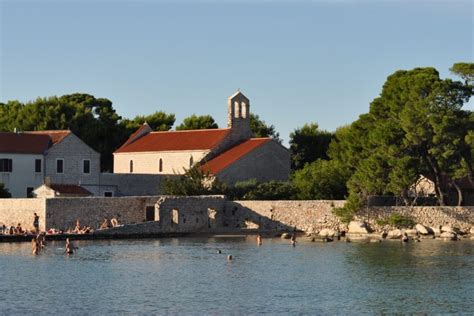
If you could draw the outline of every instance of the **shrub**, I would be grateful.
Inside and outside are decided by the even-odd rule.
[[[382,226],[385,225],[390,225],[399,228],[410,228],[414,226],[415,225],[415,221],[410,217],[404,216],[398,213],[392,213],[389,217],[385,219],[381,219],[376,221],[378,225]]]

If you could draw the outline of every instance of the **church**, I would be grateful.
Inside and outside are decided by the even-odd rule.
[[[191,167],[197,165],[205,171],[230,185],[246,180],[255,179],[259,182],[278,181],[288,181],[290,172],[290,155],[289,150],[271,138],[255,138],[251,130],[250,121],[250,101],[242,92],[238,91],[228,98],[228,127],[223,129],[214,129],[156,132],[146,123],[139,128],[114,154],[114,173],[121,174],[127,173],[172,175],[183,174]]]

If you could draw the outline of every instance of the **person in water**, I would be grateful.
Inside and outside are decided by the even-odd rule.
[[[78,248],[74,246],[72,242],[70,242],[69,238],[66,238],[66,240],[65,253],[69,255],[72,254],[74,254],[74,250],[78,249]]]
[[[106,229],[110,228],[110,224],[108,219],[106,218],[104,218],[104,220],[100,226],[99,229]]]
[[[291,242],[291,244],[294,248],[296,245],[296,233],[293,233],[290,240]]]
[[[33,255],[37,255],[38,254],[40,249],[38,248],[40,248],[38,242],[34,237],[31,242],[32,248],[32,253]]]
[[[259,233],[257,236],[257,245],[260,246],[262,245],[262,237]]]

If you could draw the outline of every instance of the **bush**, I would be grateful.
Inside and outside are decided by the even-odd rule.
[[[181,195],[185,196],[202,195],[225,194],[226,186],[216,178],[202,171],[202,170],[199,166],[195,166],[188,170],[187,170],[185,174],[175,178],[170,177],[165,179],[163,185],[164,193],[168,195]]]
[[[8,189],[6,188],[5,188],[4,184],[0,183],[0,198],[11,198],[11,195]]]
[[[291,183],[287,182],[283,182],[273,181],[263,183],[259,183],[254,179],[252,179],[247,181],[237,182],[234,187],[228,188],[226,193],[228,197],[234,200],[239,200],[237,199],[246,200],[289,200],[295,198],[295,190]]]
[[[381,226],[388,225],[393,226],[399,228],[410,228],[414,226],[415,225],[415,221],[410,217],[404,216],[398,213],[392,213],[388,218],[380,220],[377,220],[377,224]]]

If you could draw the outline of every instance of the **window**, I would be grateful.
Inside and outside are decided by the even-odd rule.
[[[83,160],[83,173],[86,174],[90,174],[90,160]]]
[[[12,172],[12,159],[0,159],[0,172]]]
[[[35,159],[35,172],[37,173],[41,173],[42,171],[42,160],[40,159]]]
[[[160,157],[159,162],[159,172],[163,172],[163,161]]]
[[[27,187],[27,198],[31,198],[35,197],[33,196],[33,192],[34,188],[32,187]]]
[[[113,197],[113,192],[109,191],[105,191],[107,192],[104,192],[104,197]]]
[[[155,221],[155,207],[153,206],[147,206],[145,210],[145,221]]]
[[[133,160],[130,160],[130,164],[129,169],[130,169],[130,173],[133,173]]]
[[[57,159],[56,162],[56,173],[63,173],[64,171],[64,160],[62,159]]]

